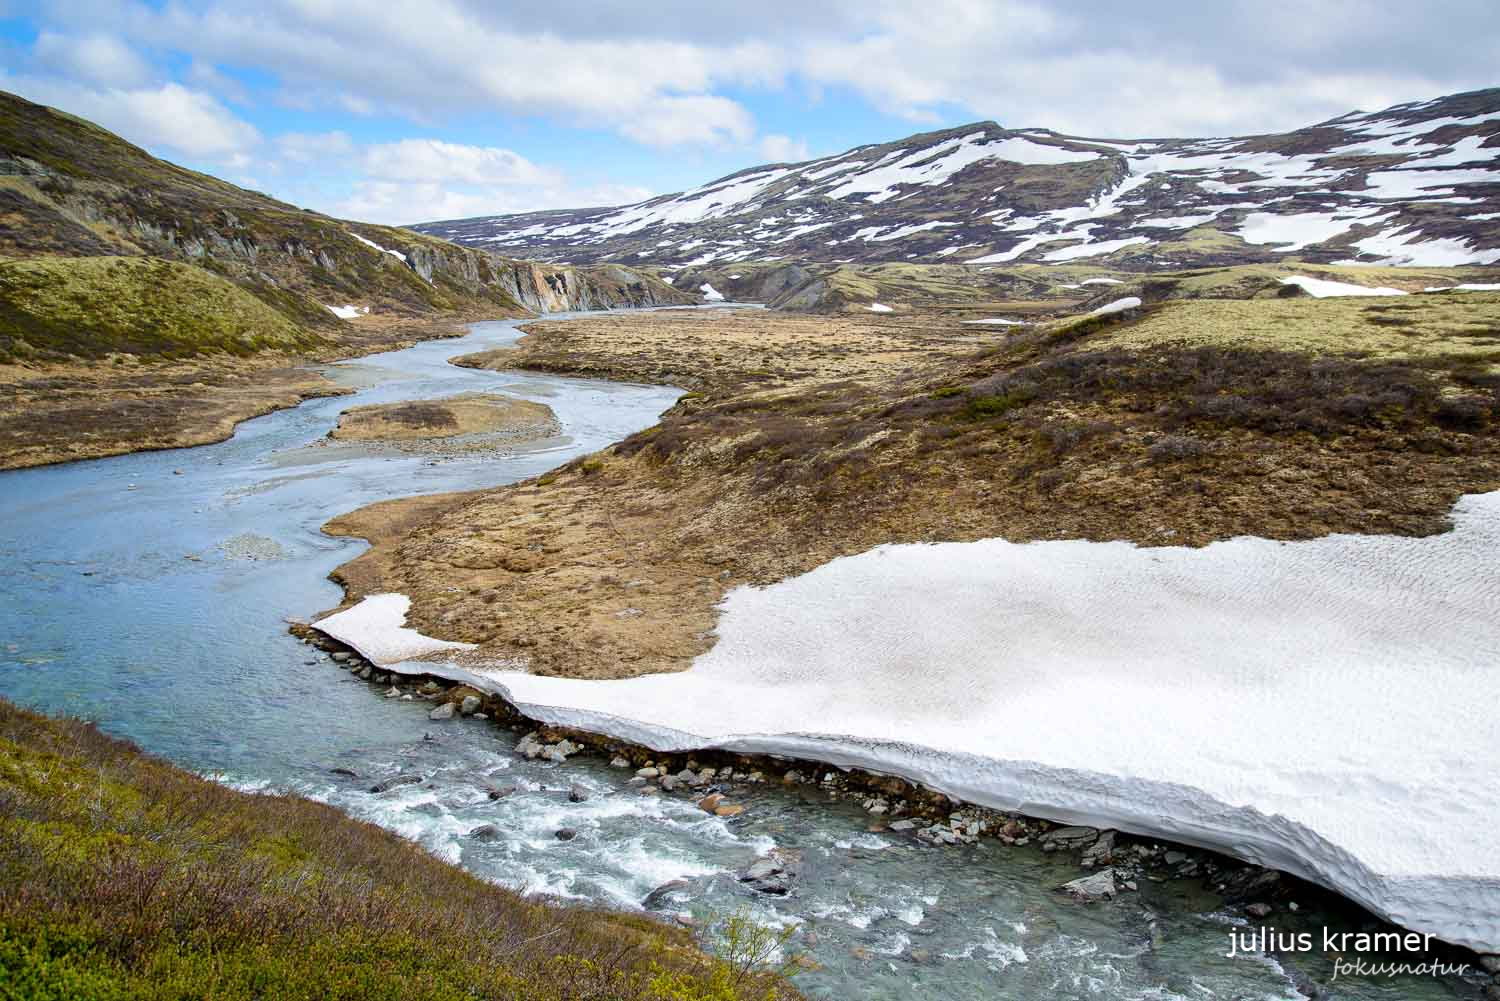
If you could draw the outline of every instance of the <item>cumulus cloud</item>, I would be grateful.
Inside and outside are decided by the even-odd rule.
[[[74,37],[43,30],[39,35],[33,49],[35,58],[43,69],[86,83],[106,87],[137,87],[151,80],[152,72],[147,62],[128,46],[116,38],[97,34],[80,37]]]
[[[261,140],[259,131],[229,110],[213,96],[175,83],[136,88],[97,88],[60,78],[6,77],[5,87],[31,100],[58,107],[98,123],[137,144],[193,158],[204,158],[229,162],[257,146]]]
[[[477,187],[435,182],[366,179],[356,182],[351,193],[324,206],[316,206],[339,216],[397,225],[428,221],[538,211],[546,209],[628,204],[646,199],[653,193],[647,189],[633,186],[606,185],[597,187],[575,188],[562,183],[539,187],[528,185]]]
[[[478,0],[434,0],[418,5],[392,5],[381,0],[213,0],[160,6],[57,0],[55,19],[154,46],[178,48],[210,63],[254,66],[278,76],[287,93],[308,104],[335,103],[362,114],[394,112],[428,122],[436,109],[551,116],[590,128],[605,127],[650,146],[746,144],[754,135],[753,118],[737,95],[758,88],[837,88],[859,94],[881,109],[919,122],[968,115],[1089,134],[1220,134],[1279,130],[1366,106],[1492,84],[1496,53],[1492,0],[1438,0],[1426,5],[1360,0],[1311,5],[1290,0],[1160,0],[1124,5],[1108,0],[1062,3],[1039,0],[891,0],[764,0],[751,8],[662,0],[643,18],[638,5],[612,0],[585,5],[527,2],[498,5]]]
[[[776,163],[795,163],[811,159],[807,143],[782,134],[768,134],[761,139],[758,145],[759,153],[766,161]]]
[[[512,151],[500,148],[465,145],[429,139],[405,139],[397,142],[372,145],[364,151],[362,162],[367,173],[377,178],[400,181],[447,182],[480,185],[552,185],[561,182],[557,172],[541,167]]]

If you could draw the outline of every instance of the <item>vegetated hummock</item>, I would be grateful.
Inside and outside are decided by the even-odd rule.
[[[774,261],[944,263],[997,266],[1091,262],[1137,271],[1275,261],[1293,253],[1315,263],[1441,266],[1500,263],[1500,87],[1349,114],[1283,134],[1209,139],[1088,138],[982,122],[865,146],[802,163],[755,166],[690,190],[621,207],[542,212],[427,223],[417,228],[462,243],[547,259],[583,262],[623,258],[668,270],[679,288],[699,290],[701,282],[678,271],[712,265],[732,275],[740,264]]]
[[[351,597],[396,590],[413,598],[408,622],[433,637],[479,643],[481,658],[522,661],[539,673],[610,678],[685,667],[710,646],[722,595],[740,584],[768,584],[885,543],[990,539],[1125,539],[1144,545],[1198,545],[1239,535],[1301,540],[1338,532],[1420,535],[1442,531],[1458,495],[1500,488],[1500,296],[1490,291],[1373,298],[1163,301],[1120,313],[1068,318],[1025,327],[981,328],[933,311],[812,317],[749,311],[666,313],[537,325],[498,365],[671,383],[692,389],[653,427],[601,452],[514,487],[374,506],[334,520],[328,530],[372,539],[374,549],[337,572]]]
[[[418,441],[469,436],[492,437],[503,436],[512,443],[558,434],[559,424],[551,408],[542,403],[491,394],[470,393],[438,400],[416,400],[354,407],[342,412],[330,438],[348,441]]]
[[[388,831],[300,797],[246,794],[195,776],[76,720],[49,719],[0,700],[0,993],[8,998],[108,1001],[188,999],[379,999],[559,1001],[587,998],[654,1001],[769,1001],[799,996],[770,973],[701,954],[688,934],[644,916],[536,902],[449,865]]]

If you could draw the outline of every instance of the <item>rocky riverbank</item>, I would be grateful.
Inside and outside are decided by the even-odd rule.
[[[1333,913],[1349,928],[1371,933],[1396,930],[1339,896],[1296,877],[1196,847],[975,806],[903,779],[804,759],[706,750],[670,754],[589,732],[536,723],[501,698],[435,676],[392,673],[364,660],[357,652],[301,623],[291,627],[315,653],[307,664],[338,667],[371,684],[386,698],[425,703],[433,725],[453,725],[463,720],[486,721],[521,735],[516,754],[563,765],[583,757],[604,759],[619,774],[621,786],[637,795],[686,799],[708,814],[731,820],[745,813],[745,800],[772,788],[826,803],[856,803],[869,817],[867,831],[901,837],[931,847],[974,845],[988,840],[1073,861],[1077,875],[1056,884],[1055,892],[1085,907],[1137,893],[1145,883],[1188,882],[1254,927],[1287,927],[1308,910]],[[795,892],[800,866],[796,851],[779,849],[738,872],[739,882],[754,892],[777,897]],[[1436,943],[1427,959],[1483,971],[1495,979],[1486,996],[1500,997],[1500,959]],[[673,911],[673,895],[686,887],[668,882],[648,895],[642,906],[690,924],[687,916]],[[423,783],[421,774],[402,774],[384,784]],[[504,836],[502,831],[474,829],[468,836],[482,840]],[[490,799],[506,798],[515,788],[490,784]],[[566,841],[577,835],[571,827],[559,826],[555,836]],[[575,785],[569,797],[586,797],[588,793]],[[1306,996],[1317,997],[1318,985],[1307,984]]]

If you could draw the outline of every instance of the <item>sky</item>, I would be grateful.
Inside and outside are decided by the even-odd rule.
[[[351,218],[396,224],[535,210],[630,203],[766,162],[791,162],[982,119],[1102,138],[1242,135],[1289,130],[1342,114],[1500,84],[1500,20],[1492,0],[1134,0],[761,0],[756,1],[378,0],[51,0],[41,3],[0,0],[0,88],[98,122],[155,154],[311,209]]]

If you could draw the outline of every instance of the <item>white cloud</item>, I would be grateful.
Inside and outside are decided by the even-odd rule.
[[[303,164],[330,161],[347,161],[355,152],[356,147],[348,133],[337,130],[324,133],[285,133],[276,137],[275,144],[282,158],[293,163]]]
[[[145,60],[117,38],[96,34],[80,37],[74,37],[43,30],[39,35],[33,50],[33,56],[43,69],[89,84],[105,87],[138,87],[150,81],[153,74]]]
[[[257,146],[262,141],[257,129],[237,117],[213,96],[172,83],[142,88],[96,88],[66,80],[31,77],[7,77],[6,87],[31,100],[61,108],[72,114],[94,121],[135,143],[172,154],[226,161]]]
[[[736,102],[722,97],[698,95],[661,98],[645,113],[620,125],[618,130],[626,136],[644,144],[664,148],[690,144],[715,146],[747,143],[755,133],[754,119]]]
[[[397,142],[373,145],[366,149],[362,157],[363,168],[372,177],[389,180],[438,183],[447,182],[477,185],[544,185],[561,183],[555,171],[540,167],[516,153],[506,149],[459,144],[429,139],[405,139]]]
[[[321,208],[333,214],[355,219],[397,225],[428,221],[586,206],[627,204],[647,199],[653,193],[645,188],[611,185],[579,189],[560,184],[555,186],[471,187],[446,183],[364,179],[356,182],[349,195]]]
[[[795,140],[788,136],[779,134],[770,134],[763,137],[758,144],[759,153],[767,162],[780,163],[795,163],[811,159],[807,143],[803,140]]]

